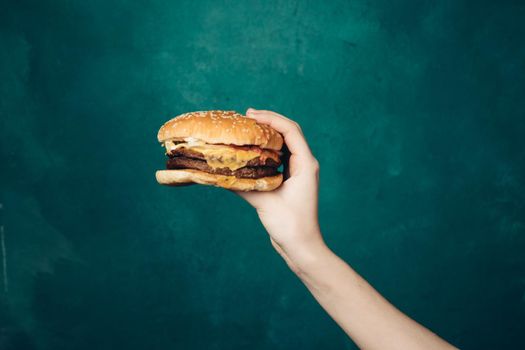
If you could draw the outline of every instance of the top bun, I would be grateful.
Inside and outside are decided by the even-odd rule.
[[[178,116],[165,123],[160,129],[158,133],[158,141],[162,142],[173,139],[195,138],[210,144],[231,144],[240,146],[247,145],[254,145],[265,149],[280,150],[283,144],[283,139],[281,135],[270,126],[256,123],[254,119],[248,118],[234,111],[227,111],[215,110],[213,111],[201,111],[186,113]]]

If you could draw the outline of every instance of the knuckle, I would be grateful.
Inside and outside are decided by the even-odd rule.
[[[289,127],[290,131],[291,131],[296,134],[301,135],[303,134],[302,130],[299,124],[295,122],[291,121],[293,122],[290,122]]]
[[[310,168],[316,173],[318,173],[320,169],[320,165],[318,160],[314,157],[313,156],[310,162]]]

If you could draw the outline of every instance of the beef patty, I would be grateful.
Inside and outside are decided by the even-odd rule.
[[[204,155],[194,150],[186,148],[179,148],[171,151],[167,156],[171,158],[180,157],[184,157],[196,159],[205,160]],[[263,160],[260,158],[254,158],[249,161],[246,166],[251,167],[257,167],[261,166],[270,167],[279,167],[281,162],[277,162],[271,158],[267,158]]]
[[[167,169],[194,169],[214,174],[233,176],[240,178],[249,178],[256,179],[264,177],[278,175],[277,166],[247,166],[234,170],[227,168],[213,168],[209,166],[205,160],[198,159],[181,156],[176,156],[167,160]]]

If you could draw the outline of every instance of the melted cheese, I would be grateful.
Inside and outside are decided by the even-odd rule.
[[[217,145],[207,144],[201,141],[193,139],[187,139],[186,142],[176,144],[172,141],[165,141],[164,144],[168,153],[179,148],[187,148],[203,154],[208,165],[213,168],[228,168],[232,170],[236,170],[245,166],[251,160],[259,157],[261,153],[251,150],[238,149],[224,145]]]

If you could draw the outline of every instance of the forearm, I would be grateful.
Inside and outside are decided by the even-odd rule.
[[[430,331],[409,318],[398,310],[384,298],[360,276],[322,243],[302,253],[292,254],[292,261],[293,269],[320,304],[341,327],[356,343],[361,349],[455,349]]]

